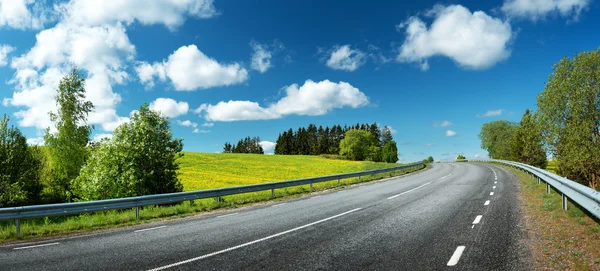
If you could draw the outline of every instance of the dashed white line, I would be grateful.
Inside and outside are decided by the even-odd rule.
[[[495,181],[494,184],[497,184],[497,181]]]
[[[490,192],[490,196],[494,195],[494,192]]]
[[[219,216],[217,216],[217,218],[221,218],[235,215],[240,214],[238,213],[230,213],[232,214],[227,214]]]
[[[413,191],[430,184],[432,182],[427,182],[429,183],[426,183],[422,185],[417,187],[404,192],[387,198],[389,200],[397,197],[402,195]]]
[[[451,257],[447,264],[447,266],[455,266],[458,262],[462,254],[466,247],[464,246],[458,246],[457,248]]]
[[[482,217],[482,215],[478,215],[475,219],[472,224],[477,224],[481,221]]]
[[[493,189],[497,188],[495,187],[497,186],[493,186]]]
[[[168,226],[159,226],[157,227],[143,229],[133,231],[135,232],[142,232],[146,231],[159,229],[167,227]]]
[[[37,245],[21,247],[13,248],[13,250],[18,250],[34,248],[41,247],[56,245],[60,244],[57,242],[54,243],[50,243]]]
[[[484,204],[485,206],[486,204],[486,206],[490,204],[490,200],[487,200]]]
[[[361,210],[361,208],[357,208],[352,210],[336,215],[317,221],[301,226],[282,232],[275,234],[259,239],[252,241],[236,246],[225,249],[197,257],[156,268],[148,271],[154,271],[163,270],[196,261],[211,257],[217,255],[231,251],[254,244],[296,231],[318,224],[322,223],[335,218],[343,216],[356,211]]]

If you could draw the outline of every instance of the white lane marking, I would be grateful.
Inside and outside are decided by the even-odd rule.
[[[58,243],[60,242],[56,242],[54,243],[50,243],[37,245],[21,247],[13,248],[13,250],[18,250],[34,248],[41,247],[56,245],[60,244]]]
[[[279,204],[273,205],[272,207],[282,206],[283,205],[288,204],[286,203],[281,203]]]
[[[495,181],[494,184],[497,184],[497,181]]]
[[[387,198],[389,200],[397,197],[402,195],[413,191],[430,184],[432,182],[427,182],[429,183],[426,183],[422,185],[417,187],[404,192]]]
[[[495,187],[497,186],[493,186],[493,189],[497,188]]]
[[[452,175],[451,173],[447,175],[440,178],[439,180],[445,179],[446,178]]]
[[[318,224],[322,223],[335,218],[343,216],[348,214],[363,209],[361,208],[357,208],[352,210],[317,221],[301,226],[282,232],[249,242],[236,246],[225,249],[197,257],[156,268],[149,270],[150,271],[154,271],[163,270],[196,261],[211,257],[217,255],[231,251],[254,244],[296,231]]]
[[[481,221],[482,217],[482,215],[478,215],[473,222],[473,224],[477,224]]]
[[[494,195],[494,192],[490,192],[490,196]]]
[[[232,214],[227,214],[219,216],[217,216],[217,218],[221,218],[230,216],[240,214],[238,213],[230,213]]]
[[[476,225],[472,225],[472,230],[475,226]]]
[[[133,231],[136,232],[142,232],[146,231],[159,229],[168,227],[166,226],[160,226],[156,227],[143,229]]]
[[[490,204],[490,200],[488,200],[483,204],[485,205],[489,205]]]
[[[464,246],[458,246],[457,248],[451,257],[447,264],[447,266],[455,266],[458,262],[462,254],[466,247]]]

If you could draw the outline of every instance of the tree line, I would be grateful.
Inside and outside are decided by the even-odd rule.
[[[553,71],[549,76],[543,91],[537,97],[537,112],[526,111],[519,123],[504,121],[496,121],[484,124],[479,135],[482,148],[487,150],[491,158],[513,160],[541,167],[545,167],[547,163],[546,158],[548,153],[556,163],[558,174],[596,189],[600,190],[600,72],[600,48],[592,51],[579,53],[572,58],[565,57],[553,65]]]
[[[245,138],[238,141],[237,145],[233,145],[228,142],[224,143],[223,153],[241,153],[260,154],[264,154],[264,150],[260,144],[260,138],[256,137],[250,138],[249,136]]]
[[[0,207],[5,207],[47,203],[94,200],[183,191],[183,187],[177,176],[178,164],[176,160],[180,157],[183,146],[182,139],[173,139],[168,118],[156,112],[150,110],[148,104],[142,105],[132,116],[130,121],[116,128],[112,138],[92,143],[90,139],[93,126],[87,124],[87,116],[94,109],[94,105],[85,99],[85,80],[77,69],[73,70],[60,80],[56,96],[57,112],[50,112],[50,118],[54,126],[45,130],[43,146],[27,146],[26,139],[19,129],[9,125],[10,118],[4,115],[0,122]]]

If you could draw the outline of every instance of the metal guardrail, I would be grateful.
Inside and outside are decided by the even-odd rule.
[[[598,219],[600,219],[600,192],[588,187],[568,179],[542,169],[526,164],[503,160],[489,159],[482,160],[480,159],[469,159],[468,162],[488,162],[504,164],[521,170],[536,178],[539,185],[542,181],[546,183],[546,192],[550,193],[552,187],[561,193],[562,199],[562,209],[567,211],[569,198]]]
[[[135,208],[136,214],[136,218],[139,218],[139,208],[144,206],[176,203],[191,200],[211,198],[216,198],[218,202],[219,197],[230,195],[261,191],[271,190],[273,198],[276,189],[309,184],[311,192],[313,183],[323,182],[337,180],[339,186],[341,179],[351,178],[390,172],[421,167],[423,163],[419,162],[401,166],[358,172],[292,180],[224,188],[152,195],[124,198],[82,202],[25,206],[19,207],[0,208],[0,221],[7,220],[15,220],[16,224],[16,233],[20,234],[20,220],[23,219],[65,215],[121,209]]]

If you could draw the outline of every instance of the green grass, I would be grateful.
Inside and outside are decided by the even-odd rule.
[[[557,166],[557,164],[555,160],[549,160],[547,164],[546,170],[555,174],[556,174]]]
[[[185,191],[200,190],[287,180],[360,171],[397,166],[399,164],[394,164],[337,160],[314,156],[283,156],[240,154],[219,154],[191,153],[187,152],[180,161],[181,165],[179,175]],[[148,206],[140,209],[140,220],[135,219],[135,212],[131,210],[110,211],[69,216],[54,217],[25,220],[21,222],[21,233],[18,237],[15,233],[15,225],[13,221],[0,222],[0,243],[9,240],[58,235],[67,233],[82,232],[94,230],[119,227],[150,222],[159,220],[183,217],[220,208],[233,208],[246,204],[272,200],[279,200],[299,196],[310,191],[309,185],[276,189],[274,199],[270,191],[256,192],[222,197],[218,203],[215,199],[206,199],[183,202],[179,204],[168,206]],[[367,177],[343,179],[342,186],[388,177],[390,173]],[[337,181],[330,181],[312,185],[314,191],[337,187]]]

